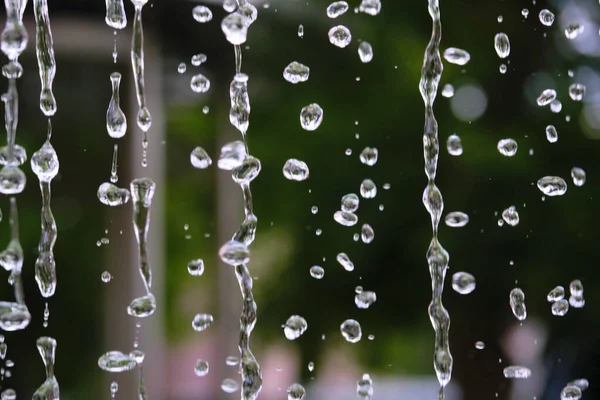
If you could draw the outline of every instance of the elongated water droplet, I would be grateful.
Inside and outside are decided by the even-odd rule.
[[[212,164],[212,160],[206,151],[202,147],[198,146],[191,151],[190,157],[190,161],[193,167],[199,169],[203,169],[207,168]]]
[[[198,53],[198,54],[193,55],[191,59],[191,64],[194,66],[199,66],[207,61],[207,57],[206,55],[202,53]]]
[[[525,303],[525,296],[522,290],[518,288],[515,288],[511,290],[509,298],[510,300],[510,306],[514,315],[517,319],[522,321],[527,318],[527,313]]]
[[[345,1],[338,1],[331,3],[327,8],[327,16],[330,18],[336,18],[342,15],[343,14],[347,11],[349,7],[347,2]]]
[[[360,188],[360,193],[363,198],[370,199],[375,197],[377,193],[377,188],[374,182],[370,179],[366,179],[362,181]]]
[[[151,114],[147,107],[146,102],[144,76],[145,76],[144,61],[143,35],[142,14],[142,9],[146,1],[131,0],[135,7],[135,12],[133,26],[133,33],[131,51],[131,61],[138,105],[137,122],[138,127],[145,133],[150,129],[152,121]],[[145,164],[145,151],[143,157],[142,164]]]
[[[325,272],[323,268],[315,265],[310,268],[310,275],[314,278],[319,280],[323,278]]]
[[[303,38],[304,34],[304,27],[301,23],[298,27],[298,33],[297,31],[298,37]]]
[[[585,94],[586,90],[586,86],[582,84],[578,83],[574,83],[569,86],[568,92],[570,97],[573,101],[581,101],[583,98]]]
[[[341,266],[347,271],[353,271],[354,269],[354,265],[352,261],[350,259],[347,254],[342,252],[343,253],[339,253],[336,257],[336,259]]]
[[[454,95],[455,90],[453,86],[450,84],[445,84],[441,92],[441,95],[446,98],[452,98]]]
[[[115,399],[118,391],[118,383],[114,381],[113,381],[110,386],[111,398]]]
[[[369,63],[373,58],[373,50],[371,44],[365,41],[363,41],[359,44],[358,48],[358,52],[361,62],[365,63]]]
[[[567,300],[563,299],[559,300],[558,300],[552,304],[551,309],[552,314],[556,316],[563,316],[567,313],[569,308],[569,304]]]
[[[309,169],[307,165],[302,161],[295,159],[290,159],[286,161],[283,167],[283,174],[286,179],[296,181],[303,181],[309,178]]]
[[[497,147],[498,151],[503,155],[509,157],[510,157],[514,156],[517,152],[518,147],[517,142],[513,139],[509,138],[507,139],[502,139],[498,142]]]
[[[558,139],[558,133],[556,129],[553,125],[548,125],[546,128],[545,133],[546,131],[546,137],[549,143],[555,143]]]
[[[354,213],[350,212],[342,211],[338,211],[334,213],[334,220],[340,224],[340,225],[347,226],[351,226],[355,225],[358,221],[358,218]]]
[[[340,48],[345,48],[350,44],[352,37],[349,29],[343,25],[339,25],[331,28],[328,33],[329,40],[331,44]]]
[[[201,23],[205,23],[211,21],[213,17],[211,10],[207,7],[202,5],[199,5],[194,7],[192,11],[193,17],[197,22]]]
[[[192,326],[195,331],[200,332],[205,331],[213,323],[214,319],[212,315],[208,314],[197,314],[194,318],[192,322]]]
[[[589,386],[589,384],[588,380],[584,378],[580,378],[568,383],[570,384],[567,385],[578,387],[582,392],[586,390]]]
[[[238,382],[230,378],[227,378],[222,381],[221,385],[221,389],[226,393],[232,393],[236,392],[239,388],[239,386]]]
[[[583,296],[583,285],[581,281],[577,279],[571,282],[569,286],[570,294],[573,296]]]
[[[190,85],[191,89],[196,93],[207,93],[210,88],[210,81],[207,77],[202,74],[197,74],[191,78]]]
[[[219,256],[224,263],[234,266],[248,263],[250,259],[248,247],[244,244],[234,240],[232,240],[227,242],[220,248],[219,252]]]
[[[356,294],[355,297],[355,303],[358,308],[362,309],[366,309],[370,307],[370,306],[377,301],[376,293],[372,291],[360,291],[362,292]]]
[[[550,302],[555,302],[563,299],[565,294],[564,288],[561,286],[557,286],[551,290],[548,294],[547,297],[547,301]]]
[[[505,209],[502,213],[502,217],[505,222],[510,226],[514,226],[518,225],[520,220],[518,212],[515,206],[510,206],[509,208]]]
[[[586,174],[584,170],[578,167],[573,167],[571,171],[571,176],[574,184],[579,187],[584,185],[586,181]]]
[[[302,317],[297,315],[293,315],[289,317],[284,326],[284,331],[285,337],[289,340],[294,340],[301,336],[307,329],[307,324],[306,320]]]
[[[53,82],[56,71],[56,64],[54,55],[53,42],[48,11],[47,0],[34,0],[34,12],[36,24],[36,52],[41,83],[40,104],[40,108],[44,115],[51,116],[55,114],[57,107],[55,98],[52,89]]]
[[[202,259],[197,259],[195,260],[191,260],[188,264],[187,268],[190,275],[195,276],[200,276],[203,274],[204,270],[204,263]]]
[[[238,357],[232,356],[228,356],[225,361],[226,365],[231,366],[235,366],[239,365],[240,361]]]
[[[101,369],[110,372],[122,372],[127,371],[133,369],[137,365],[135,361],[130,356],[123,353],[119,351],[110,351],[101,356],[98,361],[98,364]]]
[[[359,158],[360,158],[361,163],[365,164],[366,165],[372,166],[376,164],[378,160],[378,152],[377,148],[367,147],[365,147],[360,154]]]
[[[456,212],[451,212],[446,215],[445,220],[446,225],[450,227],[464,227],[469,221],[469,217],[468,215],[464,213],[459,211],[454,211]]]
[[[105,21],[108,26],[114,29],[121,29],[125,28],[127,24],[127,20],[123,0],[106,0],[106,14]]]
[[[580,35],[585,31],[585,26],[578,23],[572,23],[567,26],[564,31],[566,38],[572,40],[576,38]]]
[[[452,275],[452,287],[457,293],[465,295],[469,294],[475,290],[476,286],[476,282],[474,276],[466,272],[458,272]]]
[[[300,113],[300,123],[303,129],[309,131],[313,131],[317,129],[321,125],[323,118],[323,110],[318,104],[314,103],[307,106],[303,107]]]
[[[369,15],[374,16],[379,14],[381,10],[381,1],[379,0],[362,0],[360,6],[358,7],[358,11]]]
[[[362,228],[361,229],[361,238],[363,242],[367,244],[372,242],[374,240],[374,236],[375,234],[373,228],[368,224],[363,224]]]
[[[531,370],[528,368],[520,366],[509,366],[503,369],[503,371],[505,378],[512,379],[526,379],[530,377],[531,375]]]
[[[453,134],[448,137],[447,142],[447,149],[449,154],[455,156],[459,156],[463,153],[463,149],[461,140],[459,136],[455,134]]]
[[[357,382],[357,395],[358,399],[365,400],[370,400],[372,397],[374,392],[373,387],[373,382],[369,374],[364,374]]]
[[[560,196],[566,193],[567,189],[567,184],[563,178],[555,176],[546,176],[537,180],[537,186],[545,195],[550,196]]]
[[[303,386],[297,383],[294,383],[287,388],[287,396],[288,400],[301,400],[305,399],[306,391]]]
[[[572,385],[567,386],[561,390],[560,396],[561,400],[578,400],[582,397],[582,393],[580,388],[576,386]]]
[[[504,33],[499,33],[495,35],[494,42],[494,47],[499,58],[507,58],[510,54],[510,42],[508,36]]]
[[[540,94],[536,100],[538,106],[545,106],[553,102],[556,98],[557,94],[555,90],[551,89],[546,89]]]
[[[296,84],[300,82],[306,82],[309,78],[310,72],[310,68],[307,66],[298,62],[292,62],[284,69],[283,76],[285,80],[293,84]]]
[[[443,54],[444,57],[449,63],[457,65],[463,65],[467,64],[470,60],[470,55],[467,51],[458,48],[450,47],[445,50]]]
[[[362,332],[361,327],[357,320],[349,319],[343,322],[340,326],[340,330],[342,335],[348,342],[352,343],[356,343],[360,340],[362,336]]]
[[[209,365],[208,361],[202,359],[198,359],[194,367],[194,371],[196,375],[197,376],[201,377],[206,376],[209,372]]]
[[[481,341],[477,341],[475,344],[475,348],[479,350],[483,350],[485,347],[485,343]]]
[[[539,13],[539,19],[542,24],[546,26],[550,26],[554,23],[555,17],[553,13],[547,9],[542,9]]]

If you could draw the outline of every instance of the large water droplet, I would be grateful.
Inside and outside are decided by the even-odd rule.
[[[303,386],[297,383],[294,383],[287,388],[288,400],[303,400],[306,394],[306,391]]]
[[[303,129],[309,131],[313,131],[317,129],[321,125],[323,118],[323,110],[318,104],[314,103],[307,106],[303,107],[300,113],[300,123]]]
[[[453,274],[452,279],[452,287],[457,293],[465,295],[470,293],[474,291],[476,287],[476,281],[474,276],[466,272],[458,272]]]
[[[342,211],[338,211],[334,213],[334,220],[340,224],[340,225],[347,226],[351,226],[355,225],[358,221],[358,218],[354,213],[350,212]]]
[[[445,222],[447,226],[452,227],[464,227],[469,221],[469,216],[465,213],[459,211],[455,211],[447,214],[445,218]]]
[[[555,90],[551,89],[546,89],[540,94],[536,100],[538,106],[545,106],[553,102],[556,98],[557,94]]]
[[[567,386],[561,390],[560,396],[561,400],[578,400],[582,397],[582,393],[580,388],[576,386],[572,385],[573,386],[569,385]]]
[[[16,166],[6,165],[0,171],[0,193],[7,195],[18,194],[22,192],[25,187],[26,183],[26,177],[22,170]]]
[[[585,85],[578,83],[574,83],[569,86],[568,92],[570,97],[573,101],[581,101],[585,95],[586,87]]]
[[[245,144],[241,141],[234,141],[226,144],[222,147],[219,159],[217,164],[220,169],[227,170],[232,170],[242,164],[246,156],[246,148]]]
[[[362,309],[366,309],[370,307],[370,306],[377,301],[376,293],[372,291],[360,291],[362,292],[356,294],[355,297],[355,303],[358,308]]]
[[[15,144],[13,148],[13,159],[11,162],[12,165],[17,166],[22,165],[27,159],[27,155],[26,151],[21,145]],[[8,146],[0,147],[0,165],[8,165]]]
[[[463,153],[463,149],[461,140],[459,136],[455,134],[453,134],[448,137],[447,142],[447,149],[449,154],[455,156],[459,156]]]
[[[554,23],[555,17],[553,13],[547,9],[542,9],[539,13],[539,19],[542,24],[546,26],[550,26]]]
[[[198,146],[198,147],[194,148],[190,155],[190,162],[194,168],[203,169],[208,168],[212,164],[212,160],[206,151],[202,147]]]
[[[505,378],[514,379],[525,379],[529,378],[531,374],[531,370],[528,368],[520,366],[509,366],[503,369],[503,371]]]
[[[202,5],[199,5],[194,7],[192,11],[193,17],[197,22],[201,23],[205,23],[211,21],[213,17],[211,10],[207,7]]]
[[[330,18],[336,18],[342,15],[343,14],[347,11],[349,7],[347,2],[345,1],[338,1],[331,3],[327,8],[327,16]]]
[[[219,256],[223,262],[230,265],[235,266],[248,263],[250,260],[249,251],[248,247],[244,244],[237,241],[232,240],[227,242],[220,248],[219,252]]]
[[[345,48],[350,44],[352,36],[351,35],[350,30],[346,27],[342,25],[337,25],[339,26],[335,26],[329,30],[328,35],[330,43],[340,48]]]
[[[191,89],[196,93],[206,93],[210,88],[210,81],[207,77],[202,74],[197,74],[191,78],[190,85]]]
[[[511,290],[509,298],[510,300],[510,306],[513,313],[517,319],[522,321],[527,318],[527,313],[525,303],[525,296],[523,292],[520,288],[515,288]]]
[[[127,24],[127,20],[123,0],[107,0],[106,3],[106,12],[105,21],[108,26],[114,29],[118,29],[119,30],[125,28]]]
[[[373,198],[376,196],[377,192],[377,188],[374,182],[370,179],[366,179],[364,180],[363,180],[360,186],[360,193],[363,198],[367,198],[368,199]]]
[[[510,226],[514,226],[518,225],[520,220],[518,212],[515,206],[510,206],[509,208],[505,209],[502,213],[502,217],[505,222]]]
[[[200,332],[205,331],[213,323],[214,319],[212,315],[208,314],[197,314],[194,318],[192,322],[192,326],[195,331]]]
[[[0,397],[1,400],[16,400],[17,397],[16,392],[14,389],[10,389],[10,388],[1,392]]]
[[[367,244],[372,242],[374,240],[374,236],[375,234],[373,228],[368,224],[363,224],[362,228],[361,229],[361,238],[363,242]]]
[[[306,82],[309,78],[310,72],[310,68],[307,66],[298,62],[292,62],[284,69],[283,76],[285,80],[293,84],[296,84],[300,82]]]
[[[586,174],[584,170],[578,167],[573,167],[571,171],[571,176],[574,184],[579,187],[584,185],[586,181]]]
[[[137,365],[135,361],[130,356],[123,353],[119,351],[110,351],[101,356],[98,361],[98,364],[101,369],[110,372],[122,372],[127,371],[133,369]]]
[[[206,376],[209,372],[209,365],[208,361],[202,359],[198,359],[196,362],[194,369],[195,374],[200,377]]]
[[[309,169],[307,165],[302,161],[295,159],[290,159],[286,161],[283,167],[283,174],[286,179],[296,181],[303,181],[309,178]]]
[[[190,261],[187,266],[188,271],[190,275],[195,276],[200,276],[203,274],[204,270],[204,263],[202,259],[196,259]]]
[[[341,266],[347,271],[353,271],[354,269],[354,265],[352,261],[350,259],[347,254],[342,252],[343,253],[339,253],[336,257],[336,259]]]
[[[50,142],[46,141],[42,147],[38,151],[34,153],[31,159],[31,166],[33,171],[40,181],[44,181],[47,182],[52,180],[57,174],[59,170],[59,164],[58,157]]]
[[[558,133],[556,129],[553,125],[548,125],[545,130],[546,134],[546,139],[547,137],[548,142],[553,143],[557,142],[558,138]]]
[[[506,139],[502,139],[498,142],[497,147],[498,151],[503,155],[509,157],[510,157],[514,156],[517,152],[518,147],[517,143],[514,139],[508,138]]]
[[[151,293],[134,299],[130,304],[127,309],[128,314],[132,316],[141,318],[149,316],[153,314],[156,308],[156,301],[154,295]]]
[[[297,315],[293,315],[289,317],[284,326],[284,331],[285,337],[289,340],[294,340],[301,336],[307,329],[307,324],[306,320],[302,317]]]
[[[494,42],[494,47],[498,56],[503,59],[508,57],[510,54],[510,42],[508,36],[504,33],[499,33],[495,35]]]
[[[367,147],[365,147],[360,154],[359,158],[360,158],[361,163],[362,163],[366,165],[372,166],[376,164],[378,159],[378,152],[377,148]]]
[[[564,298],[565,292],[563,287],[561,286],[557,286],[551,290],[548,294],[547,297],[547,301],[550,302],[555,302],[560,300]]]
[[[343,322],[340,326],[340,330],[342,335],[348,342],[352,343],[356,343],[360,340],[362,336],[362,332],[361,327],[357,320],[349,319]]]
[[[240,45],[246,42],[248,27],[244,17],[238,13],[233,13],[228,15],[223,19],[221,24],[221,28],[225,35],[227,40],[233,45]]]
[[[551,307],[551,311],[553,315],[558,316],[563,316],[567,313],[569,308],[569,304],[567,300],[563,299],[562,299],[553,303]]]
[[[470,55],[467,51],[457,48],[451,47],[444,50],[443,56],[449,63],[457,65],[463,65],[467,64],[470,60]]]
[[[373,50],[371,44],[365,41],[363,41],[359,44],[358,48],[358,52],[361,62],[365,63],[369,63],[373,58]]]
[[[556,176],[546,176],[537,180],[537,186],[545,195],[550,196],[560,196],[567,192],[567,184],[563,178]]]
[[[585,26],[578,23],[572,23],[567,26],[564,31],[566,38],[572,40],[576,38],[580,35],[585,31]]]

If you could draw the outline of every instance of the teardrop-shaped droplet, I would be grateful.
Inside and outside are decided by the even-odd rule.
[[[447,149],[449,154],[455,156],[459,156],[463,153],[463,149],[461,140],[459,136],[455,134],[453,134],[448,137],[447,142]]]
[[[504,33],[499,33],[495,35],[494,42],[494,47],[498,56],[503,59],[508,57],[510,54],[510,42],[508,36]]]
[[[377,188],[374,182],[370,179],[366,179],[364,180],[363,180],[360,186],[360,193],[363,198],[370,199],[376,197],[377,192]]]
[[[247,246],[244,244],[237,241],[232,240],[227,242],[220,248],[219,252],[219,256],[223,262],[230,265],[235,266],[248,263],[250,260],[250,254]]]
[[[454,211],[456,212],[451,212],[446,215],[445,220],[446,225],[450,227],[464,227],[469,221],[469,216],[465,213],[458,211]]]
[[[307,329],[307,324],[306,320],[302,317],[297,315],[293,315],[289,317],[284,326],[284,331],[285,337],[289,340],[294,340],[301,336]]]
[[[214,319],[212,315],[208,314],[196,314],[192,322],[192,326],[195,331],[200,332],[205,331],[213,323]]]
[[[548,294],[547,297],[547,301],[550,302],[555,302],[564,298],[565,292],[564,288],[561,286],[557,286],[551,290]]]
[[[449,63],[457,65],[463,65],[467,64],[470,60],[470,55],[467,51],[458,48],[450,47],[445,50],[443,54],[444,57]]]
[[[362,336],[362,332],[361,327],[357,320],[349,319],[343,322],[340,326],[340,330],[342,335],[348,342],[352,343],[356,343],[360,340]]]
[[[572,23],[567,26],[564,31],[566,38],[572,40],[576,38],[580,35],[585,31],[585,26],[578,23]]]
[[[581,101],[585,95],[586,87],[585,85],[578,83],[574,83],[569,86],[568,92],[570,97],[573,101]]]
[[[210,88],[210,81],[207,77],[202,74],[196,74],[191,78],[190,85],[191,89],[196,93],[207,93]]]
[[[353,271],[354,269],[354,265],[352,261],[350,259],[347,254],[342,252],[343,253],[339,253],[336,257],[336,259],[341,266],[347,271]]]
[[[548,125],[546,128],[545,133],[546,131],[546,137],[549,143],[555,143],[558,139],[558,133],[556,129],[553,125]]]
[[[156,301],[154,295],[151,293],[147,294],[147,295],[136,298],[131,302],[127,309],[128,314],[132,316],[142,318],[147,317],[153,314],[156,309]]]
[[[546,176],[537,180],[537,185],[538,189],[548,196],[560,196],[567,192],[567,184],[563,178],[556,176]]]
[[[563,316],[567,314],[569,308],[569,304],[567,300],[563,299],[559,300],[558,300],[552,304],[551,309],[552,314],[556,316]]]
[[[301,400],[305,399],[306,391],[303,386],[297,383],[294,383],[287,388],[287,396],[288,400]]]
[[[362,63],[369,63],[373,58],[373,50],[371,44],[365,41],[363,41],[359,44],[358,49],[358,51],[359,57]]]
[[[306,82],[309,78],[310,72],[310,68],[307,66],[298,62],[292,62],[284,69],[283,76],[285,80],[293,84],[296,84],[300,82]]]
[[[584,185],[586,181],[586,174],[584,170],[578,167],[573,167],[571,171],[571,176],[574,184],[579,187]]]
[[[126,116],[120,107],[120,90],[121,74],[117,72],[113,72],[110,77],[112,88],[112,95],[106,115],[106,128],[110,137],[115,138],[121,138],[126,134],[127,128],[127,121]]]
[[[497,147],[498,151],[503,155],[509,157],[510,157],[514,156],[517,152],[518,147],[517,143],[514,139],[508,138],[506,139],[502,139],[498,142]]]
[[[327,8],[327,16],[330,18],[336,18],[342,15],[343,14],[347,11],[349,7],[347,2],[345,1],[338,1],[331,3]]]
[[[318,104],[314,103],[307,106],[303,107],[300,113],[300,119],[301,127],[305,130],[309,131],[313,131],[317,129],[321,125],[323,118],[323,110]]]
[[[361,238],[363,242],[367,244],[372,242],[374,240],[374,236],[375,234],[373,228],[368,224],[363,224],[362,228],[361,229]]]
[[[205,23],[211,21],[213,17],[213,15],[211,11],[208,7],[201,5],[199,5],[194,7],[192,11],[193,17],[197,22],[201,23]]]
[[[206,151],[202,147],[198,146],[199,147],[194,148],[190,155],[190,161],[193,167],[199,169],[203,169],[207,168],[212,164],[212,160]]]
[[[531,375],[531,370],[528,368],[520,366],[509,366],[503,369],[503,371],[505,378],[512,379],[526,379],[530,377]]]
[[[40,149],[34,153],[31,159],[31,166],[33,171],[40,181],[49,182],[58,174],[59,168],[59,162],[57,154],[50,142],[46,141]]]
[[[510,226],[514,226],[518,225],[520,220],[518,212],[515,206],[510,206],[509,208],[505,209],[502,213],[502,217],[505,222]]]
[[[350,44],[352,36],[351,35],[350,30],[346,27],[342,25],[338,25],[333,27],[329,30],[328,35],[330,43],[340,48],[345,48]]]
[[[314,278],[319,280],[323,278],[325,272],[323,268],[315,265],[310,268],[310,275]]]
[[[458,272],[453,274],[452,279],[452,287],[457,293],[465,295],[470,293],[474,291],[476,287],[476,281],[474,276],[466,272]]]
[[[309,178],[309,169],[307,165],[302,161],[295,159],[290,159],[286,161],[283,167],[283,174],[286,179],[296,181],[303,181]]]
[[[526,319],[527,315],[526,307],[525,302],[525,296],[523,292],[520,288],[515,288],[511,290],[509,298],[510,300],[510,306],[514,315],[518,320],[522,320]]]
[[[187,266],[188,271],[190,275],[195,276],[201,276],[204,272],[204,261],[201,259],[196,259],[190,261]]]
[[[555,17],[553,13],[547,9],[542,9],[539,13],[539,19],[542,24],[546,26],[550,26],[554,23]]]
[[[355,297],[355,303],[358,308],[362,309],[366,309],[370,307],[370,306],[377,301],[376,293],[372,291],[360,291],[362,292],[356,294]]]

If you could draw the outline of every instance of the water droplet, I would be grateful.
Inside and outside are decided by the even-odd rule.
[[[127,128],[127,121],[126,116],[120,107],[120,96],[119,94],[121,78],[121,74],[117,72],[113,72],[110,77],[112,88],[112,95],[106,115],[106,128],[110,137],[115,138],[121,138],[126,134]]]
[[[190,261],[187,266],[188,271],[190,275],[195,276],[200,276],[203,274],[204,270],[204,263],[202,259],[196,259]]]
[[[0,193],[7,195],[14,194],[18,194],[22,192],[25,187],[26,181],[26,177],[22,170],[16,166],[6,165],[0,171]]]
[[[576,386],[573,386],[569,385],[567,386],[561,390],[560,396],[561,400],[578,400],[582,397],[582,393],[580,388]]]
[[[331,3],[327,8],[327,15],[328,17],[333,19],[338,17],[345,13],[348,9],[349,7],[347,2],[345,1],[338,1]]]
[[[194,7],[192,11],[193,15],[193,17],[197,22],[201,23],[205,23],[211,21],[213,17],[211,10],[207,7],[202,5],[199,5]]]
[[[455,156],[459,156],[463,153],[463,149],[461,140],[459,136],[455,134],[453,134],[448,137],[447,142],[447,149],[449,154]]]
[[[284,333],[285,337],[289,340],[294,340],[301,336],[307,329],[307,324],[306,320],[302,317],[297,315],[293,315],[289,317],[284,326]]]
[[[553,13],[547,9],[542,9],[539,13],[539,19],[542,24],[546,26],[551,26],[554,22],[555,17]]]
[[[114,399],[118,391],[118,383],[114,381],[112,381],[110,387],[111,397]]]
[[[244,185],[248,184],[258,176],[261,170],[261,165],[260,160],[252,156],[247,156],[244,160],[241,165],[235,168],[232,173],[232,178],[237,184]]]
[[[101,275],[101,280],[105,283],[111,282],[112,276],[109,271],[104,271]]]
[[[16,392],[14,389],[9,389],[11,388],[3,390],[0,395],[1,400],[16,400],[17,397]],[[6,377],[8,377],[8,373],[7,372]]]
[[[367,198],[368,199],[373,198],[376,196],[377,192],[377,188],[374,182],[370,179],[366,179],[362,181],[360,188],[360,193],[363,198]]]
[[[370,400],[372,397],[374,392],[373,387],[373,382],[369,374],[364,374],[357,382],[357,397],[362,400]]]
[[[529,14],[529,10],[527,8],[523,8],[521,12],[522,16],[526,19],[527,18]]]
[[[219,252],[219,256],[223,262],[230,265],[235,266],[248,263],[250,260],[250,255],[248,247],[244,244],[234,240],[232,240],[227,242],[220,248]]]
[[[515,288],[511,290],[509,298],[510,298],[510,306],[514,315],[517,319],[521,321],[526,319],[527,313],[525,303],[525,296],[523,292],[520,288]]]
[[[239,388],[239,386],[238,382],[230,378],[227,378],[222,381],[221,385],[221,389],[226,393],[232,393],[236,392]]]
[[[450,84],[445,84],[442,90],[441,95],[446,98],[452,98],[454,95],[454,91],[455,93],[454,87]]]
[[[362,331],[360,325],[357,320],[349,319],[343,322],[340,326],[340,330],[342,335],[348,342],[352,343],[356,343],[361,340],[362,335]]]
[[[106,3],[106,12],[105,21],[108,26],[114,29],[118,29],[119,30],[125,28],[127,24],[127,20],[124,5],[123,0],[107,0]]]
[[[469,216],[465,213],[458,211],[454,211],[456,212],[451,212],[446,215],[445,220],[446,225],[450,227],[464,227],[469,221]]]
[[[208,114],[210,110],[209,106],[204,106],[202,109],[203,114]]]
[[[566,27],[564,31],[566,38],[572,40],[576,38],[584,32],[585,28],[584,26],[579,24],[580,23],[572,23]]]
[[[499,67],[499,71],[501,74],[505,74],[507,71],[507,66],[505,64],[501,64]]]
[[[97,192],[97,196],[101,203],[108,206],[119,206],[125,204],[129,201],[130,195],[129,190],[124,188],[120,188],[111,183],[105,182],[100,185]]]
[[[209,372],[209,365],[208,361],[202,359],[198,359],[194,367],[194,371],[196,375],[196,376],[201,377],[206,376]]]
[[[141,365],[143,362],[145,358],[145,353],[140,350],[135,350],[131,352],[130,351],[129,356],[137,363],[135,364]]]
[[[198,54],[193,55],[191,59],[191,62],[193,66],[199,66],[207,61],[207,57],[206,55],[202,53],[198,53]]]
[[[510,54],[510,42],[508,36],[504,33],[499,33],[495,35],[494,42],[494,47],[498,56],[503,59],[508,57]]]
[[[355,225],[358,221],[357,217],[354,213],[350,212],[342,211],[338,211],[334,213],[334,220],[340,224],[344,226],[351,226]]]
[[[232,13],[230,12],[234,12],[237,7],[237,3],[236,0],[223,0],[223,9],[227,12]]]
[[[310,68],[307,66],[298,62],[292,62],[284,69],[283,76],[285,80],[293,84],[296,84],[300,82],[306,82],[309,78],[310,72]]]
[[[31,159],[31,166],[33,171],[41,182],[50,182],[57,174],[59,170],[59,161],[56,153],[49,141],[46,141],[40,149],[34,153]]]
[[[248,27],[246,23],[246,19],[242,15],[238,13],[233,13],[228,15],[223,19],[221,24],[221,28],[227,39],[232,45],[240,45],[246,42]]]
[[[27,159],[27,155],[26,150],[21,146],[15,143],[13,150],[13,159],[11,165],[19,166],[23,164]],[[0,147],[0,165],[8,165],[8,146]]]
[[[465,272],[458,272],[452,275],[452,287],[457,293],[465,295],[469,294],[475,290],[476,286],[475,276]]]
[[[350,44],[352,36],[351,35],[350,30],[346,27],[342,25],[338,25],[330,29],[328,33],[330,43],[340,48],[344,48]]]
[[[353,271],[354,269],[354,265],[352,262],[349,258],[347,254],[342,252],[343,253],[339,253],[336,257],[336,259],[341,266],[347,271]]]
[[[149,316],[153,314],[156,308],[156,301],[154,295],[151,293],[134,299],[130,304],[127,309],[128,314],[132,316],[141,318]]]
[[[317,129],[321,125],[323,118],[323,110],[318,104],[314,103],[309,105],[302,108],[300,115],[300,122],[303,129],[309,131],[313,131]]]
[[[310,268],[310,275],[314,278],[319,280],[323,278],[325,272],[323,268],[315,265]]]
[[[197,314],[194,318],[192,324],[192,326],[195,331],[200,332],[204,331],[213,323],[214,319],[212,315],[208,314]]]
[[[583,285],[581,281],[577,279],[571,282],[569,286],[570,294],[573,296],[583,296]]]
[[[361,291],[355,295],[355,303],[358,308],[363,309],[368,309],[377,300],[376,293],[372,291]]]
[[[505,222],[510,226],[514,226],[518,225],[520,218],[519,220],[519,215],[517,210],[515,206],[510,206],[509,208],[505,209],[502,213],[502,217]]]
[[[203,169],[207,168],[212,164],[212,160],[206,151],[202,147],[198,146],[191,151],[190,157],[190,161],[193,167],[199,169]]]
[[[318,210],[318,206],[312,206],[311,209],[311,213],[313,214],[317,214],[319,209]]]
[[[467,64],[470,60],[470,55],[467,51],[457,48],[451,47],[444,50],[443,56],[449,63],[457,65],[463,65]]]
[[[220,169],[227,170],[232,170],[237,167],[241,165],[246,157],[246,148],[245,144],[241,141],[235,141],[226,144],[222,147],[218,162],[217,164]]]
[[[475,348],[479,350],[483,350],[485,347],[485,343],[482,341],[477,341],[475,344]]]
[[[578,167],[573,167],[571,171],[571,176],[574,184],[579,187],[584,185],[586,181],[586,174],[584,170]]]
[[[546,176],[537,180],[537,186],[545,195],[550,196],[560,196],[566,193],[567,189],[567,184],[563,178],[555,176]]]
[[[307,165],[302,161],[295,159],[288,159],[284,165],[283,170],[283,174],[286,179],[296,181],[303,181],[309,178],[309,169]]]
[[[589,384],[588,380],[584,378],[580,378],[568,383],[569,386],[577,386],[581,391],[585,391],[589,386]]]
[[[360,6],[358,7],[358,11],[373,16],[378,15],[381,9],[381,1],[379,0],[362,0]]]
[[[190,85],[191,89],[196,93],[206,93],[210,88],[210,83],[209,79],[202,74],[197,74],[191,78]]]
[[[122,372],[127,371],[133,369],[137,365],[135,361],[128,355],[126,355],[119,351],[110,351],[101,356],[98,361],[98,364],[101,369],[108,372]]]
[[[376,164],[378,159],[378,152],[377,148],[367,147],[365,147],[360,154],[359,158],[360,158],[361,163],[362,163],[366,165],[372,166]]]
[[[498,15],[497,20],[498,23],[502,23],[503,21],[503,17],[502,15]]]
[[[571,307],[576,308],[583,308],[585,304],[585,299],[581,296],[570,296],[569,299],[569,303]]]
[[[503,371],[505,378],[512,379],[525,379],[529,378],[531,374],[531,370],[528,368],[520,366],[509,366],[503,369]]]
[[[308,363],[308,370],[311,372],[313,372],[315,367],[314,362],[313,363],[312,361]]]
[[[288,400],[303,400],[306,394],[306,391],[303,386],[297,383],[294,383],[287,388]]]
[[[298,37],[303,38],[304,36],[304,27],[301,23],[298,27],[298,32],[297,30]]]
[[[568,311],[569,307],[569,303],[564,298],[553,303],[551,307],[552,314],[556,316],[564,316]]]
[[[546,128],[545,133],[546,131],[546,137],[549,143],[555,143],[558,139],[558,133],[556,129],[553,125],[548,125]]]
[[[503,155],[509,157],[510,157],[514,156],[517,152],[518,147],[517,143],[514,139],[508,138],[506,139],[502,139],[498,142],[497,147],[498,151]]]
[[[540,94],[536,100],[538,106],[545,106],[553,102],[556,98],[557,94],[555,90],[551,89],[546,89]]]
[[[232,356],[228,356],[225,361],[227,366],[236,366],[240,364],[240,361],[238,357]]]
[[[586,90],[586,86],[582,84],[578,83],[574,83],[569,86],[568,92],[570,97],[573,101],[581,101],[583,98],[585,94]]]
[[[177,70],[178,73],[181,74],[185,73],[187,68],[186,64],[182,62],[178,65]]]
[[[565,292],[563,287],[561,286],[557,286],[551,290],[548,294],[547,297],[547,301],[550,302],[555,302],[560,300],[564,298],[564,296]]]
[[[550,108],[551,112],[555,113],[559,113],[562,109],[562,103],[557,99],[556,99],[550,103]]]
[[[359,44],[358,48],[358,52],[361,62],[365,63],[369,63],[373,58],[373,50],[371,44],[365,41],[363,41]]]
[[[347,212],[353,213],[354,212],[358,209],[359,205],[359,199],[357,195],[353,193],[349,193],[351,194],[344,195],[341,200],[341,210]]]
[[[373,228],[368,224],[363,224],[362,228],[361,229],[361,238],[363,242],[367,244],[372,242],[374,240],[374,236],[375,234]]]

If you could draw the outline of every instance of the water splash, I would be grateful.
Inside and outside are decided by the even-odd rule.
[[[441,192],[435,184],[439,151],[438,125],[434,115],[433,106],[443,68],[442,60],[440,56],[439,47],[441,39],[441,25],[439,5],[439,0],[428,0],[428,10],[432,20],[432,36],[426,48],[419,87],[425,106],[425,121],[423,139],[423,143],[425,166],[425,172],[428,179],[428,183],[423,194],[423,204],[431,216],[432,232],[432,239],[426,254],[432,283],[432,300],[428,309],[429,316],[435,332],[434,361],[434,366],[440,386],[439,396],[440,400],[444,398],[444,389],[451,379],[453,361],[449,346],[449,339],[450,317],[442,302],[443,287],[449,260],[449,254],[438,241],[438,227],[444,204]],[[455,51],[453,62],[463,66],[469,60],[468,53]],[[450,55],[447,49],[444,55],[447,60]]]
[[[37,347],[45,366],[46,372],[46,379],[42,384],[35,392],[32,398],[34,400],[59,400],[60,396],[58,381],[54,375],[55,353],[57,344],[56,340],[50,337],[40,337],[36,342]]]

